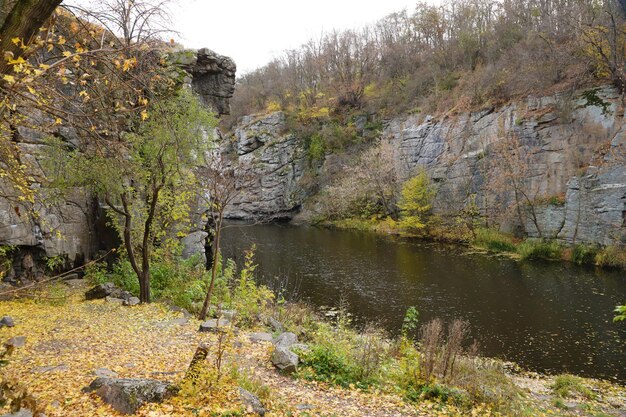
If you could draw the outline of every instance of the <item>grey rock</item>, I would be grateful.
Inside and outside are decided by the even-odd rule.
[[[123,301],[123,305],[126,306],[135,306],[140,304],[140,299],[136,297],[132,296],[134,297],[129,297],[129,298]]]
[[[283,332],[284,330],[284,326],[276,319],[272,317],[271,316],[268,320],[268,323],[272,328],[275,332]]]
[[[316,407],[310,404],[297,404],[296,407],[297,410],[302,411],[311,410],[315,408]]]
[[[191,314],[185,309],[178,306],[172,305],[167,308],[171,311],[176,312],[180,312],[182,313],[184,317],[188,318],[191,317]]]
[[[109,296],[116,298],[122,298],[114,295],[120,291],[112,282],[108,282],[103,284],[99,284],[88,290],[85,294],[85,298],[88,300],[100,299],[105,298]]]
[[[118,374],[117,373],[106,368],[99,368],[95,370],[94,369],[93,373],[96,377],[111,378],[117,378]]]
[[[274,339],[274,344],[278,347],[290,348],[290,347],[298,342],[298,338],[297,337],[294,333],[289,332],[285,332],[276,337],[275,341]]]
[[[299,363],[299,357],[294,353],[290,351],[287,347],[281,346],[276,346],[272,354],[271,358],[272,364],[280,370],[287,373],[291,373],[295,372]]]
[[[234,310],[221,310],[219,314],[219,317],[227,320],[233,322],[236,316],[236,311]]]
[[[284,113],[276,112],[268,115],[244,117],[241,125],[236,128],[233,133],[235,141],[231,154],[237,169],[246,173],[252,178],[226,209],[225,216],[232,219],[261,220],[289,219],[296,213],[306,194],[301,184],[308,162],[307,154],[302,141],[286,131],[286,119]],[[225,148],[221,152],[225,154],[230,151]]]
[[[0,319],[0,328],[5,327],[14,327],[15,325],[14,320],[9,316],[5,316]]]
[[[209,233],[202,231],[196,231],[189,234],[182,239],[181,243],[183,247],[182,256],[185,260],[196,254],[200,255],[204,261],[206,261],[205,244],[205,240]]]
[[[15,348],[19,348],[25,346],[26,342],[26,337],[24,336],[17,336],[10,338],[6,343],[5,341],[5,346],[9,346]]]
[[[216,332],[220,329],[230,325],[230,321],[225,319],[211,319],[201,323],[199,330],[201,332]]]
[[[259,332],[257,333],[251,333],[249,336],[249,340],[253,342],[273,342],[273,336],[269,333],[263,332]]]
[[[233,95],[235,86],[235,80],[236,66],[234,62],[231,58],[220,55],[206,48],[202,48],[196,52],[196,61],[186,66],[192,76],[192,88],[200,97],[204,104],[210,107],[220,115],[226,114],[230,114],[230,99]]]
[[[154,380],[146,379],[126,378],[122,379],[105,377],[97,377],[89,386],[85,388],[85,392],[94,392],[101,397],[104,402],[110,405],[117,411],[124,414],[134,414],[143,404],[151,402],[161,402],[172,394],[172,386],[168,383]]]
[[[255,395],[248,391],[242,388],[239,388],[239,393],[240,399],[243,403],[247,413],[263,417],[266,411],[263,405],[259,399]]]
[[[111,296],[107,296],[105,299],[105,301],[110,303],[122,305],[125,301],[124,299],[120,298],[113,297]]]

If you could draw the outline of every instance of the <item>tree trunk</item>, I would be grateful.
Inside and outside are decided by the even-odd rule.
[[[140,294],[139,298],[141,303],[149,303],[151,298],[150,283],[150,279],[151,275],[149,267],[148,269],[143,271],[140,280]]]
[[[217,266],[220,247],[220,241],[222,225],[223,215],[223,211],[220,211],[215,227],[216,232],[214,244],[213,256],[211,274],[211,278],[209,286],[207,293],[199,318],[203,321],[207,315],[214,286],[217,270]]]
[[[10,51],[16,59],[22,53],[20,42],[27,44],[36,34],[45,21],[51,16],[53,12],[62,0],[18,0],[13,7],[6,18],[0,30],[0,52],[3,56],[0,60],[0,74],[8,74],[12,68],[12,65],[8,64],[3,55]],[[20,41],[16,45],[12,40],[17,37]]]

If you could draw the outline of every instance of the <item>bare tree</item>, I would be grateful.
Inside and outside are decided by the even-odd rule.
[[[211,273],[208,290],[199,316],[201,320],[205,319],[208,312],[217,274],[217,269],[220,253],[220,246],[222,233],[224,226],[224,216],[226,208],[232,203],[239,193],[251,180],[251,174],[236,167],[217,151],[213,151],[209,157],[206,165],[198,169],[197,176],[200,180],[204,193],[203,197],[208,208],[207,214],[214,230],[214,238],[212,246],[212,258]]]
[[[540,185],[537,181],[533,181],[534,156],[537,151],[535,147],[522,143],[517,135],[512,134],[498,140],[493,143],[486,158],[486,190],[497,200],[490,203],[496,217],[510,215],[512,210],[515,214],[520,226],[526,233],[526,219],[530,220],[536,228],[539,237],[544,237],[537,210],[540,203],[541,191]]]

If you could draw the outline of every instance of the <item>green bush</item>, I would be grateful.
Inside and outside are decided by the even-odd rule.
[[[300,376],[306,379],[327,382],[344,387],[348,387],[352,384],[364,385],[357,378],[355,367],[350,364],[346,355],[331,346],[323,345],[314,345],[308,350],[300,351],[301,368],[298,372]]]
[[[315,162],[323,160],[325,155],[326,147],[325,140],[320,134],[316,133],[311,136],[309,141],[308,148],[308,156],[310,161]]]
[[[504,234],[497,230],[492,228],[481,228],[476,230],[476,236],[472,243],[476,246],[494,252],[515,252],[516,248],[511,236]]]
[[[412,386],[407,389],[405,396],[408,400],[413,402],[426,401],[437,401],[443,403],[450,403],[456,405],[461,405],[467,403],[467,399],[466,395],[463,391],[440,384],[433,384],[431,385],[424,385],[416,387]]]
[[[552,260],[561,258],[563,251],[563,247],[555,241],[526,240],[517,247],[517,250],[522,260],[536,260],[541,259]]]
[[[594,395],[592,391],[583,384],[583,380],[581,378],[568,374],[564,374],[556,377],[553,384],[550,387],[554,395],[561,398],[567,398],[573,395],[579,395],[588,399],[593,399]]]
[[[591,245],[577,244],[572,248],[571,259],[572,262],[578,265],[594,265],[596,257],[598,253],[598,247]]]

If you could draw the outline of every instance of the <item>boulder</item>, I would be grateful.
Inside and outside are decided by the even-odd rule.
[[[14,320],[9,316],[4,316],[0,321],[0,328],[5,327],[14,327]]]
[[[87,392],[94,392],[101,397],[104,402],[108,404],[117,411],[124,414],[133,414],[144,404],[150,402],[161,402],[173,393],[172,385],[165,382],[155,380],[135,378],[122,378],[98,377],[84,390]]]
[[[132,296],[127,299],[124,300],[123,303],[124,306],[135,306],[140,304],[140,299],[136,297]]]
[[[115,296],[122,291],[114,285],[111,281],[103,284],[99,284],[88,290],[85,294],[85,298],[88,300],[101,299],[105,298],[109,296],[116,298],[123,298]]]
[[[293,333],[289,332],[285,332],[276,337],[277,338],[273,341],[277,348],[278,347],[283,347],[288,349],[293,345],[298,342],[297,336]]]
[[[276,346],[272,355],[271,360],[274,366],[280,370],[287,373],[292,373],[296,371],[299,361],[299,357],[294,353],[290,351],[287,347],[281,346]]]
[[[263,405],[260,401],[255,395],[248,391],[242,388],[239,388],[239,393],[240,399],[244,405],[247,414],[252,414],[257,415],[263,417],[265,414],[265,409]]]
[[[225,320],[233,321],[236,316],[236,311],[234,310],[221,310],[220,314],[220,318],[227,319]]]
[[[26,337],[24,336],[18,336],[10,338],[6,343],[5,341],[5,346],[15,348],[17,348],[25,346],[26,342]]]
[[[271,316],[268,320],[268,323],[272,328],[275,332],[281,332],[281,334],[284,330],[282,323],[281,323],[276,319],[272,317]]]
[[[172,305],[168,307],[169,310],[175,312],[180,312],[182,313],[184,317],[188,318],[191,317],[191,314],[185,309],[178,306]]]
[[[249,340],[253,342],[273,342],[273,337],[270,333],[262,332],[258,332],[256,333],[251,333],[249,336]]]
[[[227,326],[230,325],[230,321],[226,319],[221,318],[219,319],[213,319],[203,322],[200,326],[199,331],[202,332],[217,332],[218,330],[219,329]]]

